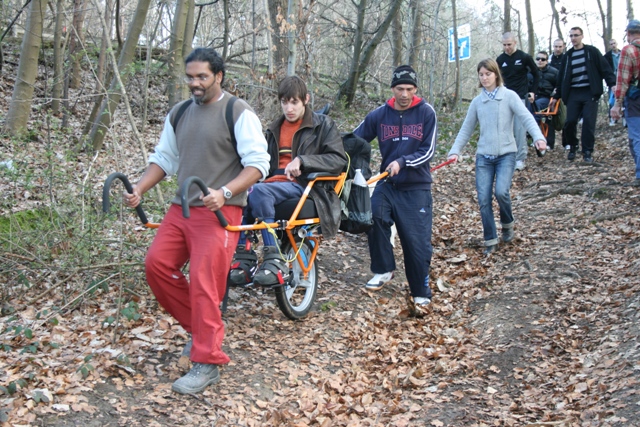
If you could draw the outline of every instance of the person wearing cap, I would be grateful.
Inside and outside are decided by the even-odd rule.
[[[579,27],[572,27],[569,36],[573,47],[567,51],[560,66],[555,94],[551,98],[549,109],[553,110],[558,99],[562,99],[567,109],[567,118],[562,132],[570,149],[567,158],[570,162],[575,159],[578,146],[577,126],[581,116],[583,121],[581,137],[583,160],[589,163],[594,162],[593,155],[595,140],[595,130],[598,106],[598,101],[604,92],[602,83],[603,79],[609,87],[615,86],[615,78],[613,71],[597,48],[583,43],[583,30]]]
[[[622,118],[622,107],[625,106],[625,113],[628,131],[630,150],[635,163],[635,179],[630,185],[640,187],[640,89],[639,85],[640,73],[640,20],[631,20],[626,29],[626,37],[629,44],[622,49],[618,66],[616,84],[614,92],[615,104],[611,111],[611,115],[614,120]]]
[[[393,249],[390,241],[391,227],[395,223],[403,250],[405,271],[410,290],[408,300],[410,310],[413,315],[424,315],[427,305],[431,302],[432,294],[429,284],[429,272],[432,255],[432,196],[431,191],[432,179],[429,163],[435,152],[437,123],[436,113],[433,107],[416,94],[418,90],[417,73],[410,65],[401,65],[394,70],[391,83],[392,97],[383,105],[370,112],[353,132],[369,142],[377,138],[382,158],[380,172],[388,172],[386,179],[377,183],[371,199],[374,224],[368,234],[369,247],[373,277],[366,285],[367,290],[376,291],[392,280],[396,267]]]

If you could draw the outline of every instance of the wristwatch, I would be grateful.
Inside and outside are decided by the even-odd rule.
[[[226,186],[222,186],[220,189],[222,190],[224,198],[227,200],[231,199],[233,195],[231,191]]]

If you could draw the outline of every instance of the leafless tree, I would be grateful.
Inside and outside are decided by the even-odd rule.
[[[13,91],[11,100],[5,122],[5,130],[14,135],[23,132],[26,128],[30,113],[35,83],[38,71],[38,61],[39,53],[42,42],[43,18],[46,11],[46,0],[31,0],[27,22],[27,26],[23,36],[16,82]]]

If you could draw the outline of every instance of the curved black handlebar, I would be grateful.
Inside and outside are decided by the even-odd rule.
[[[112,182],[116,179],[121,180],[125,188],[129,193],[133,193],[133,188],[127,177],[123,173],[115,172],[108,176],[104,183],[103,190],[103,212],[108,213],[110,208],[110,202],[109,198],[110,194],[110,189]],[[146,225],[149,222],[143,210],[141,205],[139,204],[135,209],[142,223]]]
[[[181,200],[183,215],[185,218],[189,218],[190,214],[188,200],[188,195],[190,186],[195,183],[200,189],[205,196],[209,195],[208,187],[206,185],[199,177],[195,176],[191,176],[186,179],[183,183],[180,190],[181,196]],[[229,225],[226,219],[220,210],[216,210],[215,213],[220,223],[223,227],[227,227]]]

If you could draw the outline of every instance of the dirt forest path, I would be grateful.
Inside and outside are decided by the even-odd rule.
[[[143,315],[117,343],[110,344],[110,332],[81,312],[74,333],[78,341],[63,352],[34,368],[48,373],[43,385],[55,391],[55,406],[15,399],[5,413],[12,425],[55,426],[508,426],[640,426],[640,330],[640,189],[624,185],[634,177],[624,129],[620,126],[600,128],[594,163],[568,162],[562,149],[550,152],[543,158],[529,157],[527,170],[515,174],[512,194],[517,225],[515,240],[488,258],[482,256],[480,218],[475,199],[473,166],[470,160],[435,172],[433,286],[435,294],[429,317],[417,319],[404,316],[406,285],[402,273],[378,293],[368,293],[362,288],[370,273],[365,237],[342,234],[320,247],[320,289],[315,311],[303,322],[290,322],[279,312],[273,295],[233,290],[226,320],[225,348],[233,361],[221,370],[222,382],[195,397],[172,394],[169,386],[184,371],[178,358],[185,341],[184,333],[145,291],[140,306]],[[83,348],[95,348],[94,369],[86,379],[62,366]],[[109,356],[124,351],[128,360]],[[400,247],[396,247],[398,266],[402,267]]]

